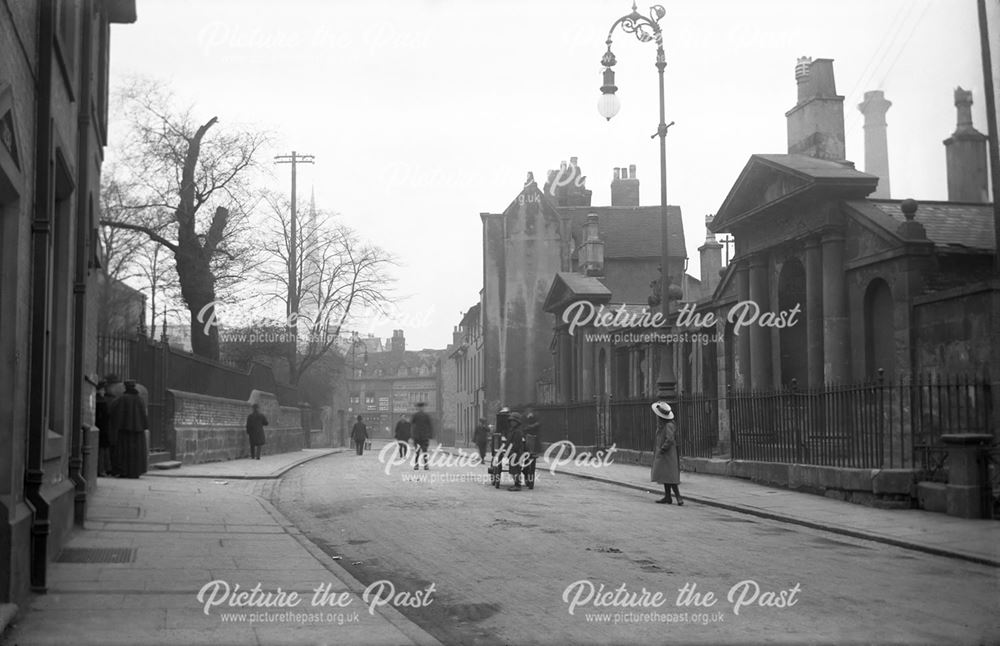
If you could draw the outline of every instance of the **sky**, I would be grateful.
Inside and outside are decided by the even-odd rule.
[[[315,165],[300,167],[297,192],[328,210],[396,257],[396,306],[388,318],[353,322],[358,331],[386,337],[404,328],[409,349],[446,347],[463,312],[477,302],[482,283],[482,212],[502,212],[519,193],[529,170],[538,178],[576,156],[596,206],[609,204],[613,168],[636,163],[643,205],[659,204],[658,116],[655,47],[619,30],[613,36],[621,112],[608,122],[597,113],[605,41],[612,23],[632,9],[627,0],[392,0],[379,3],[339,0],[137,0],[138,22],[112,26],[111,81],[138,74],[164,82],[204,120],[217,115],[221,126],[262,128],[273,133],[275,144],[263,159],[293,151],[315,155]],[[955,129],[954,88],[972,89],[974,126],[987,132],[976,0],[665,0],[663,21],[666,62],[666,120],[675,122],[667,138],[668,202],[682,207],[691,275],[698,275],[697,247],[705,240],[704,216],[716,212],[752,153],[787,153],[785,113],[796,104],[795,65],[798,56],[833,59],[838,93],[844,96],[847,158],[864,170],[862,118],[856,107],[867,90],[881,89],[893,104],[887,114],[892,198],[947,200],[944,141]],[[262,180],[272,191],[289,189],[288,166],[276,166]]]

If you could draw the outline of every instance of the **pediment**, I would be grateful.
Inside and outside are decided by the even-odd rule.
[[[850,162],[839,162],[814,158],[803,155],[752,155],[708,228],[714,232],[731,232],[733,225],[751,219],[780,205],[786,206],[816,199],[840,199],[845,200],[862,198],[876,189],[878,177],[855,170]]]

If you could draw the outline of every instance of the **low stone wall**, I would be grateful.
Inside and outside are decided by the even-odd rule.
[[[916,471],[911,469],[864,469],[722,459],[683,457],[681,461],[683,470],[693,472],[742,478],[764,484],[783,487],[856,503],[883,508],[913,508],[917,503]]]
[[[254,390],[247,402],[168,389],[165,403],[164,420],[165,437],[173,459],[188,464],[229,460],[249,456],[249,446],[246,430],[246,419],[253,403],[259,404],[260,410],[269,420],[269,425],[265,427],[266,442],[262,454],[274,454],[300,450],[306,447],[306,432],[302,427],[301,410],[296,407],[280,406],[274,394]]]

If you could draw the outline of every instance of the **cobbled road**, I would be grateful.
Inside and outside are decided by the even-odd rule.
[[[917,644],[998,643],[1000,583],[996,569],[689,503],[683,507],[655,504],[653,494],[541,471],[534,491],[507,492],[508,475],[499,491],[485,483],[486,467],[443,466],[415,472],[407,465],[386,470],[375,451],[360,457],[348,452],[308,463],[287,473],[273,493],[274,503],[298,528],[366,585],[386,579],[398,594],[432,590],[428,607],[396,607],[446,644],[881,643]]]

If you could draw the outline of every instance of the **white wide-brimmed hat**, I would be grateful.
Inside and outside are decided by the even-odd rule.
[[[671,408],[667,402],[661,401],[657,401],[652,404],[651,407],[654,414],[663,419],[668,420],[674,419],[674,415]]]

